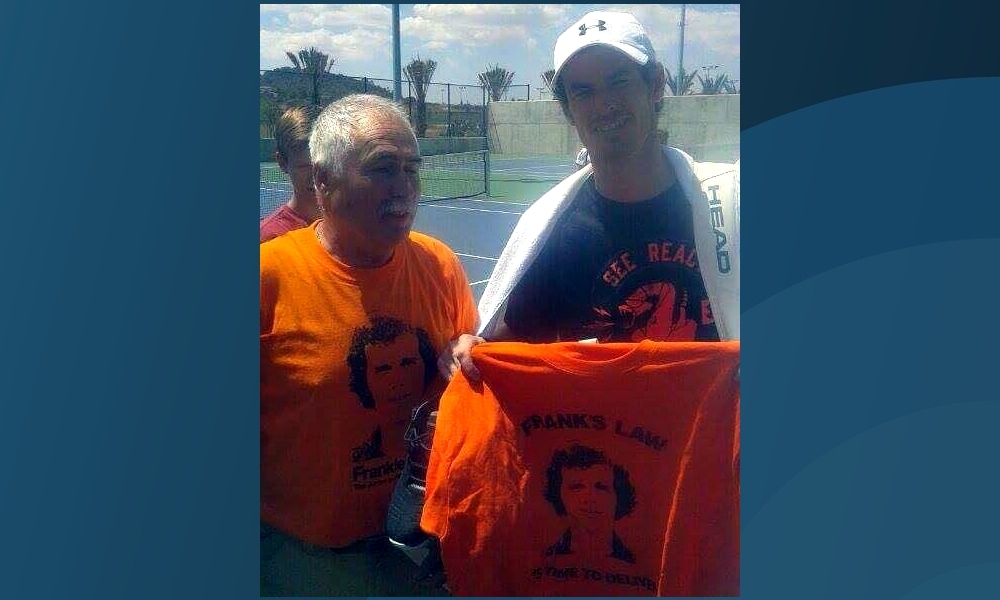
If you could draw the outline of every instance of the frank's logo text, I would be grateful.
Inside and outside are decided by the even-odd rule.
[[[601,431],[607,431],[621,437],[634,440],[658,452],[662,451],[668,446],[668,439],[650,429],[635,425],[628,425],[623,421],[619,419],[614,420],[613,426],[609,427],[610,421],[606,416],[581,413],[530,414],[520,422],[520,427],[526,437],[537,431],[554,431],[571,429]]]

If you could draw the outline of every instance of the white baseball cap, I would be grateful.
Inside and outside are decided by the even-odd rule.
[[[639,22],[630,13],[599,11],[595,11],[587,14],[571,26],[557,38],[554,51],[554,71],[553,82],[557,81],[565,64],[580,51],[591,46],[602,45],[611,47],[618,50],[641,66],[656,58],[650,39]]]

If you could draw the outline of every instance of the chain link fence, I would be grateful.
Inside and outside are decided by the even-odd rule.
[[[407,79],[401,82],[402,103],[418,136],[422,138],[449,137],[485,137],[487,128],[486,106],[489,100],[489,93],[482,85],[447,83],[430,83],[422,98],[418,89]],[[260,71],[260,138],[273,138],[276,121],[284,110],[292,106],[314,104],[324,105],[347,95],[357,93],[369,93],[392,98],[393,81],[379,78],[355,77],[332,73],[325,73],[315,77],[290,67]],[[530,84],[510,85],[502,100],[531,100]]]

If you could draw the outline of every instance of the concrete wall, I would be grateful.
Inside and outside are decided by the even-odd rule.
[[[664,106],[659,116],[658,129],[667,131],[669,144],[687,152],[699,160],[731,162],[740,157],[740,95],[736,94],[721,95],[664,97]],[[494,153],[511,156],[529,156],[550,155],[575,156],[581,145],[575,128],[569,125],[556,100],[492,102],[488,105],[488,127],[489,147]],[[483,146],[482,138],[423,138],[419,140],[422,155],[482,150]],[[261,138],[261,162],[273,161],[274,139]]]
[[[739,158],[740,120],[740,96],[736,94],[719,95],[664,97],[664,106],[659,116],[658,129],[667,131],[668,143],[692,155],[696,160],[731,162]],[[490,148],[494,153],[517,156],[556,155],[575,156],[581,145],[575,129],[565,118],[557,100],[540,100],[539,101],[493,102],[489,103],[488,130]]]

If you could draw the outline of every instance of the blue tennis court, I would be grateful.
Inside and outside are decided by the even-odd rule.
[[[458,200],[443,200],[419,205],[414,229],[428,234],[447,243],[462,261],[477,303],[500,254],[524,210],[550,188],[575,170],[572,157],[501,157],[492,156],[490,160],[489,181],[490,195]]]
[[[524,203],[485,198],[441,201],[419,205],[413,229],[430,235],[446,243],[458,256],[464,267],[477,303],[496,262],[519,218],[528,205]]]

